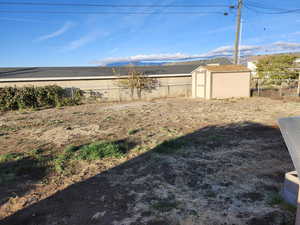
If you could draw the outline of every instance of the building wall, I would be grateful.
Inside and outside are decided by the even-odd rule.
[[[249,61],[247,64],[247,68],[251,70],[252,76],[255,77],[257,76],[257,66],[256,65],[257,61]]]
[[[192,98],[201,98],[208,99],[217,98],[221,99],[225,98],[242,97],[250,97],[250,76],[251,78],[250,72],[213,72],[209,70],[205,70],[201,69],[195,70],[192,73]]]
[[[57,85],[66,88],[72,88],[70,87],[79,88],[85,91],[86,95],[108,101],[131,100],[131,94],[130,90],[118,87],[118,79],[96,79],[94,80],[71,80],[37,81],[28,81],[20,82],[16,81],[12,82],[0,82],[0,87],[11,86],[16,86],[18,87],[35,85],[36,86]],[[184,76],[176,77],[172,77],[168,76],[155,78],[157,82],[157,87],[151,90],[142,92],[142,99],[150,99],[162,97],[175,97],[184,96],[188,97],[191,96],[191,75],[186,75]]]
[[[211,99],[212,97],[212,72],[207,70],[205,73],[206,74],[205,78],[206,77],[205,95],[205,99]]]
[[[241,72],[227,73],[223,73],[219,72],[221,73],[212,73],[212,81],[211,85],[212,89],[212,98],[223,98],[242,97],[250,97],[250,72]]]

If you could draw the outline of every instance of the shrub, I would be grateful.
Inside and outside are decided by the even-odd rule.
[[[132,135],[137,133],[142,129],[132,129],[128,130],[128,135]]]
[[[93,143],[86,145],[80,148],[77,152],[77,154],[76,159],[81,160],[96,160],[101,158],[114,157],[118,158],[123,156],[124,154],[117,144],[112,143],[108,142],[101,141]]]
[[[167,212],[173,210],[171,209],[175,209],[178,208],[179,204],[179,202],[173,200],[169,200],[165,199],[167,200],[161,200],[153,204],[152,207],[157,210],[163,212]]]
[[[296,57],[292,55],[270,55],[272,56],[267,56],[259,60],[256,66],[257,66],[257,71],[260,78],[271,79],[295,79],[298,77],[298,73],[294,70],[292,69],[294,66],[294,61]]]
[[[0,157],[0,163],[2,163],[14,160],[18,160],[23,158],[23,155],[20,153],[8,153],[4,154],[1,154]]]
[[[71,154],[75,152],[79,149],[78,147],[73,145],[71,145],[67,146],[64,150],[65,154]]]
[[[72,145],[67,146],[61,154],[59,154],[54,158],[53,163],[54,168],[57,173],[63,173],[66,169],[70,168],[70,162],[74,160],[84,160],[89,161],[110,157],[114,157],[118,158],[123,156],[124,154],[121,147],[118,144],[109,142],[102,141],[98,141],[81,147]]]
[[[54,159],[53,163],[54,161],[54,167],[56,172],[58,173],[62,173],[64,170],[66,166],[65,163],[66,165],[67,158],[66,154],[60,154]]]
[[[128,72],[128,76],[121,77],[121,76],[117,74],[115,70],[113,68],[113,73],[119,76],[119,79],[118,79],[116,84],[121,88],[125,88],[130,90],[130,94],[132,99],[134,98],[134,92],[136,92],[137,97],[140,99],[142,95],[142,91],[146,91],[150,92],[157,86],[158,82],[157,80],[146,75],[141,72],[138,71],[134,68],[130,68]]]
[[[81,90],[77,89],[74,91],[71,97],[68,97],[67,90],[60,87],[56,85],[49,85],[42,87],[36,87],[32,86],[24,87],[16,88],[18,87],[8,87],[0,88],[0,110],[14,110],[30,108],[47,107],[58,107],[66,105],[77,105],[81,102],[83,94]]]
[[[180,140],[176,139],[171,139],[169,140],[163,141],[161,144],[155,147],[154,151],[161,154],[171,154],[176,152],[181,149],[184,145],[184,142]]]
[[[36,89],[37,101],[40,106],[51,106],[53,107],[58,106],[60,105],[60,101],[63,99],[64,95],[64,89],[61,87],[54,85],[50,85],[52,86],[38,87]]]
[[[64,149],[63,153],[59,154],[54,160],[54,167],[56,171],[56,172],[61,173],[64,171],[67,166],[68,162],[68,160],[72,159],[74,157],[74,153],[78,150],[78,147],[73,145],[69,145]]]
[[[17,92],[17,88],[15,87],[6,87],[4,88],[0,88],[0,108],[3,109],[13,110],[18,109],[18,104],[15,96]]]

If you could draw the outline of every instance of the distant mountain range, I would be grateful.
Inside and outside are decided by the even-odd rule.
[[[232,63],[231,59],[223,57],[219,58],[210,59],[202,60],[193,60],[189,61],[171,62],[143,62],[125,63],[116,63],[108,64],[107,66],[117,67],[122,66],[153,66],[172,65],[197,65],[216,64],[216,63],[221,64],[232,64]]]
[[[166,64],[163,62],[130,62],[132,63],[125,62],[121,62],[119,63],[114,63],[108,64],[105,66],[110,67],[121,67],[125,66],[123,67],[130,66],[158,66]]]
[[[232,64],[232,62],[230,58],[220,57],[222,58],[217,58],[202,60],[197,60],[187,61],[166,63],[163,65],[198,65],[215,64],[222,64],[220,65],[228,64]]]
[[[298,57],[300,57],[300,52],[288,52],[286,53],[276,53],[270,54],[254,55],[249,55],[241,56],[240,59],[240,64],[247,65],[247,62],[251,60],[251,58],[260,57],[268,56],[283,55],[292,55]]]
[[[233,62],[232,57],[217,57],[219,58],[215,58],[200,60],[181,61],[173,62],[136,62],[130,63],[126,62],[118,63],[114,63],[106,65],[107,66],[117,67],[128,66],[152,66],[173,65],[197,65],[202,66],[200,65],[215,64],[222,64],[220,65],[228,64],[232,64]],[[240,57],[240,64],[245,65],[247,65],[247,63],[254,55],[245,55]],[[291,53],[283,53],[267,54],[270,55],[278,55],[282,54],[293,55],[300,57],[300,52],[293,52]],[[255,55],[258,56],[265,56],[263,55]]]

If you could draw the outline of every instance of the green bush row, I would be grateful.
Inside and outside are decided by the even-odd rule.
[[[74,89],[73,92],[72,97],[68,96],[67,90],[59,86],[55,85],[48,85],[50,86],[38,87],[33,86],[23,87],[6,87],[0,88],[0,110],[16,110],[29,108],[50,107],[58,107],[68,105],[75,105],[80,104],[83,95],[82,91],[78,89]]]

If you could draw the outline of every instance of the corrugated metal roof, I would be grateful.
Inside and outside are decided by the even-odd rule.
[[[0,68],[0,79],[8,78],[42,78],[65,77],[82,77],[103,76],[107,76],[128,75],[128,71],[134,69],[147,75],[153,75],[176,74],[189,74],[200,65],[169,65],[167,66],[147,66],[125,67],[38,67],[16,68]],[[112,71],[115,70],[115,73]]]

